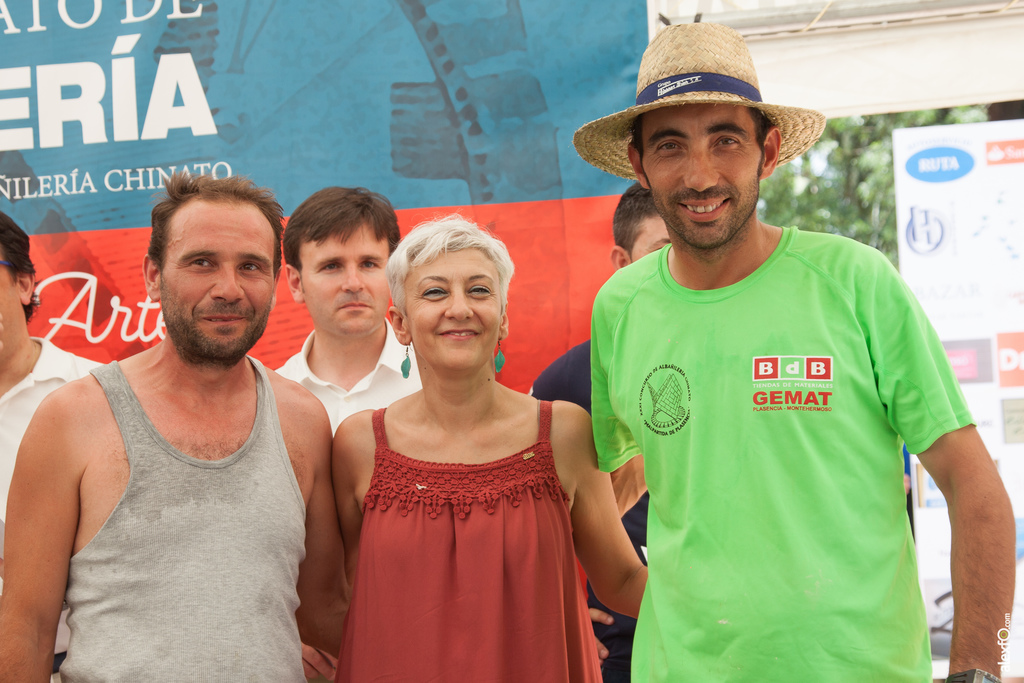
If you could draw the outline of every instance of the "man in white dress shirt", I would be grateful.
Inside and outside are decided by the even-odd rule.
[[[421,388],[413,349],[400,345],[386,317],[390,302],[390,292],[384,269],[400,238],[397,216],[386,197],[362,188],[327,187],[315,193],[302,202],[288,219],[283,239],[286,278],[294,300],[305,305],[315,325],[299,352],[278,369],[279,374],[301,384],[318,398],[326,408],[333,433],[346,417],[363,410],[381,408]],[[325,653],[303,644],[303,656],[307,679],[319,675],[313,683],[334,678],[334,653]]]
[[[99,364],[60,349],[47,340],[31,337],[27,325],[38,303],[34,294],[35,282],[35,269],[30,257],[29,237],[5,214],[0,211],[0,526],[6,518],[8,492],[20,443],[32,417],[44,397],[62,385],[82,377]],[[67,648],[69,632],[65,624],[66,610],[61,617],[55,647],[57,667]],[[2,590],[3,544],[0,540],[0,590]]]
[[[315,325],[300,352],[293,356],[277,372],[301,384],[322,400],[334,431],[345,417],[359,411],[383,407],[421,388],[413,351],[399,344],[385,316],[389,306],[390,294],[384,271],[387,260],[400,238],[397,218],[390,202],[382,195],[360,188],[329,187],[318,191],[301,203],[290,217],[283,237],[287,280],[295,302],[305,304]],[[403,377],[403,364],[408,350],[410,361],[406,366],[409,377]]]

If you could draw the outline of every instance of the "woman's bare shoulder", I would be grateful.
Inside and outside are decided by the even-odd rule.
[[[356,413],[343,420],[337,429],[334,440],[336,445],[341,444],[347,446],[365,446],[369,444],[371,451],[375,442],[373,428],[373,417],[375,410],[365,410]]]
[[[552,440],[563,438],[575,441],[584,436],[592,437],[592,425],[590,416],[585,409],[578,405],[567,401],[552,401]]]

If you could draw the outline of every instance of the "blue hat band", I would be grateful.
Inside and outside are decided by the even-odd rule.
[[[636,105],[642,105],[652,103],[669,96],[693,92],[720,92],[734,94],[755,102],[762,102],[759,91],[754,87],[739,79],[719,74],[709,73],[692,73],[672,76],[656,81],[643,89],[636,99]]]

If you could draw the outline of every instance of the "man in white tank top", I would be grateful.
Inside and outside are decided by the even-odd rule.
[[[58,615],[67,590],[71,639],[63,680],[259,680],[304,681],[298,638],[327,651],[337,651],[345,603],[342,550],[329,467],[331,433],[324,407],[305,389],[266,370],[245,355],[266,328],[281,262],[281,209],[270,192],[243,179],[177,175],[167,182],[167,196],[153,208],[153,236],[143,265],[147,294],[161,304],[167,335],[158,345],[55,391],[43,402],[24,436],[10,491],[5,544],[5,592],[0,611],[0,682],[42,681],[48,676]]]

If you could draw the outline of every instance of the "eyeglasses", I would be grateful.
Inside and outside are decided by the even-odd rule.
[[[11,268],[16,270],[16,269],[15,265],[11,262],[4,260],[0,260],[0,265],[3,265],[11,267]]]

